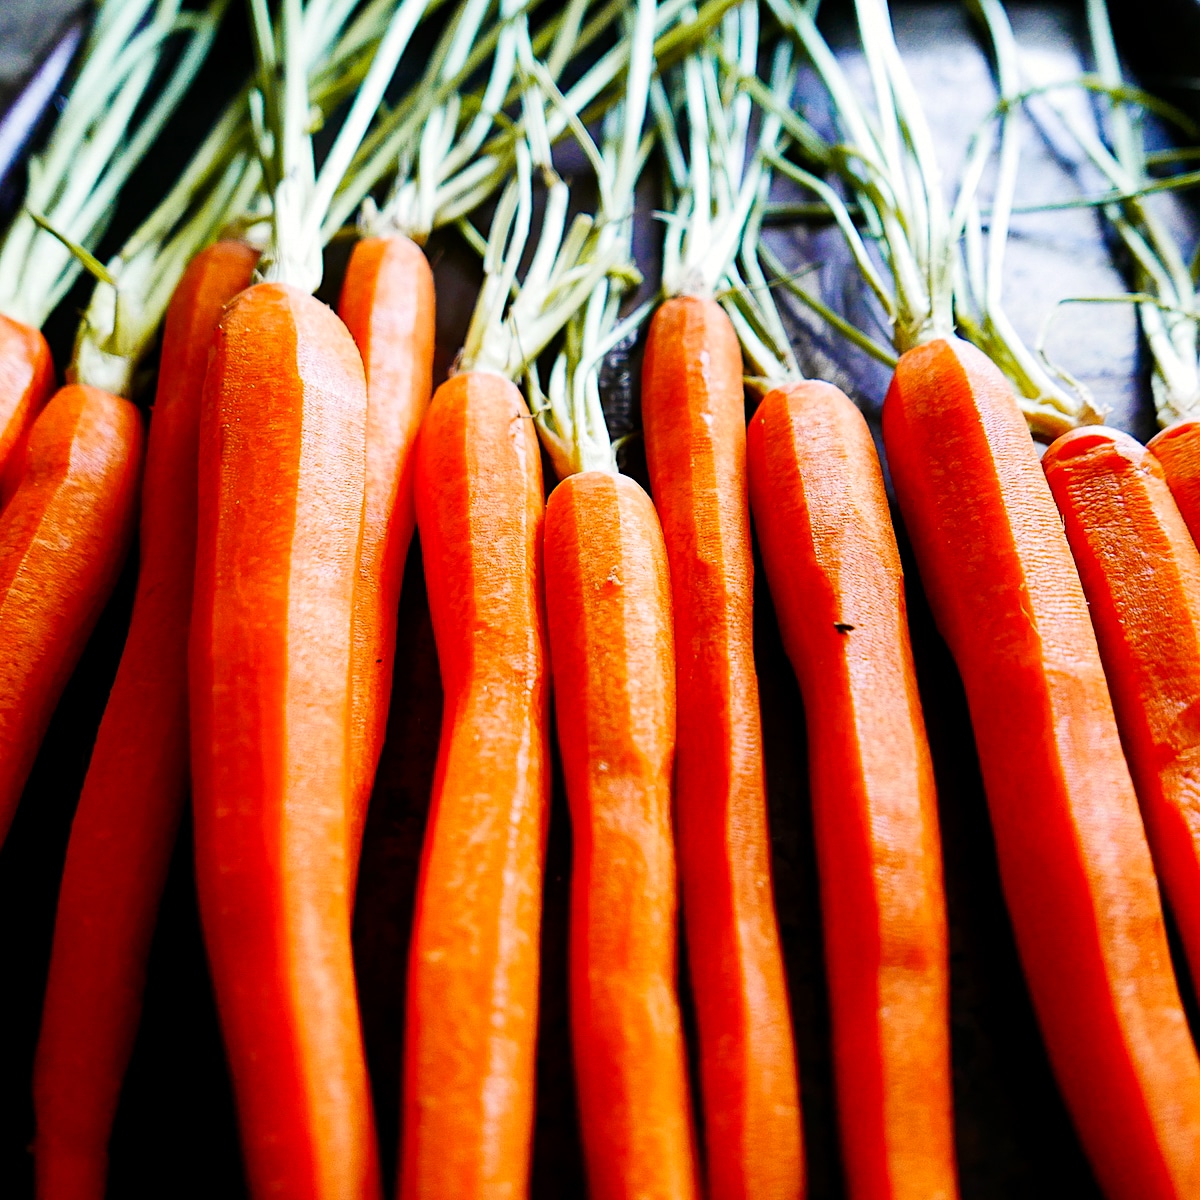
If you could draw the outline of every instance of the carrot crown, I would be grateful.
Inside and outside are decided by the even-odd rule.
[[[1016,333],[1002,305],[1003,264],[1019,166],[1019,129],[1023,118],[1016,42],[1000,0],[974,0],[992,47],[1000,99],[998,120],[976,139],[967,163],[954,214],[954,229],[963,233],[965,250],[956,287],[956,313],[961,330],[1002,368],[1015,387],[1032,430],[1049,441],[1075,425],[1103,421],[1087,387],[1064,371],[1051,366],[1044,355],[1032,353]],[[998,131],[999,149],[997,179],[992,198],[985,251],[976,193],[983,170]]]
[[[899,353],[934,338],[954,336],[956,315],[963,332],[987,352],[1008,375],[1033,431],[1047,437],[1099,417],[1085,390],[1067,377],[1057,376],[1021,343],[999,304],[1001,269],[1019,155],[1018,128],[1014,125],[1015,47],[999,0],[978,0],[977,6],[994,49],[1002,97],[995,119],[1000,145],[999,185],[993,201],[987,255],[983,254],[975,193],[998,136],[991,125],[975,142],[953,211],[946,205],[941,174],[927,122],[895,42],[886,0],[856,0],[858,25],[875,104],[869,112],[817,28],[809,8],[795,0],[767,0],[785,30],[805,52],[826,89],[845,140],[832,146],[797,114],[780,114],[801,153],[819,170],[834,171],[849,190],[885,267],[882,273],[840,194],[811,171],[779,158],[775,168],[816,194],[843,234],[856,263],[881,306]],[[966,264],[959,260],[959,243],[966,234]],[[865,335],[855,339],[865,349],[875,352]]]
[[[312,292],[321,284],[325,220],[336,192],[377,111],[401,57],[430,0],[380,0],[368,9],[390,13],[381,38],[375,46],[364,45],[365,71],[350,108],[318,173],[314,161],[309,82],[322,60],[323,32],[348,10],[344,0],[280,0],[280,20],[273,24],[266,0],[249,0],[257,62],[256,88],[250,94],[250,110],[271,209],[269,240],[260,265],[261,278],[289,283]]]
[[[856,0],[859,28],[876,105],[873,115],[862,104],[806,6],[786,0],[769,0],[773,11],[808,56],[826,88],[847,142],[831,148],[808,126],[801,147],[840,174],[870,217],[894,285],[890,289],[873,265],[863,273],[885,309],[897,349],[902,351],[931,338],[952,336],[954,328],[952,292],[953,244],[932,137],[896,46],[885,0]],[[860,268],[871,261],[858,239],[851,246]],[[846,232],[838,202],[833,204],[841,229]],[[827,203],[832,194],[816,189]],[[810,185],[802,173],[795,181]]]
[[[434,228],[474,207],[499,187],[512,170],[511,157],[481,172],[475,164],[505,106],[512,101],[518,53],[526,43],[538,54],[553,44],[551,77],[562,72],[588,1],[574,0],[534,42],[530,43],[526,0],[501,0],[495,21],[484,27],[492,5],[485,0],[461,0],[418,84],[392,113],[388,114],[361,146],[332,205],[328,221],[340,226],[361,202],[359,225],[367,233],[396,230],[422,244]],[[492,62],[484,87],[477,91],[462,91],[491,55]],[[378,206],[368,193],[391,171],[393,177],[386,199]],[[466,210],[458,204],[464,193],[469,197]]]
[[[745,225],[757,197],[763,167],[762,156],[752,151],[749,135],[753,104],[750,96],[738,86],[738,74],[754,75],[758,46],[758,0],[744,0],[724,14],[715,38],[719,52],[696,50],[665,80],[656,80],[651,94],[668,170],[668,201],[674,210],[666,217],[662,288],[667,295],[713,296],[737,252]],[[678,130],[686,119],[686,152]]]
[[[464,235],[483,255],[484,281],[459,361],[459,369],[493,371],[514,379],[525,375],[547,435],[554,439],[564,470],[573,453],[566,448],[570,416],[565,410],[541,412],[545,406],[536,373],[536,360],[606,279],[615,280],[617,294],[640,278],[628,260],[630,196],[649,146],[642,143],[641,132],[653,45],[653,3],[642,0],[623,64],[628,65],[629,93],[619,150],[611,147],[608,161],[595,145],[570,97],[563,95],[533,51],[526,29],[517,47],[517,74],[521,96],[521,136],[515,143],[515,176],[502,193],[486,243],[465,219],[458,224]],[[598,216],[577,214],[567,226],[571,192],[553,165],[551,145],[555,129],[551,114],[566,125],[592,166],[601,190]],[[547,189],[538,240],[523,279],[517,287],[517,272],[531,231],[535,168]]]
[[[555,90],[566,67],[605,35],[626,9],[626,0],[607,0],[589,17],[590,0],[572,0],[531,34],[527,17],[528,0],[501,0],[497,19],[488,25],[484,0],[461,0],[418,85],[378,122],[363,142],[329,211],[326,236],[346,222],[361,204],[359,224],[367,233],[394,229],[422,242],[434,228],[460,221],[513,178],[517,144],[527,136],[523,111],[510,122],[504,114],[521,99],[525,76],[536,69]],[[591,64],[565,93],[556,94],[543,123],[552,145],[571,132],[573,120],[601,116],[616,100],[631,54],[629,39],[623,37]],[[687,30],[674,23],[693,0],[667,0],[655,11],[655,57],[660,66],[677,60],[736,0],[708,0]],[[377,205],[368,194],[390,176],[386,197]],[[490,58],[490,72],[475,86],[481,71]]]
[[[538,149],[523,141],[516,145],[515,176],[501,196],[483,252],[484,280],[457,366],[461,370],[493,371],[513,379],[525,374],[613,264],[595,256],[596,230],[594,219],[578,213],[567,228],[570,188],[551,166],[542,123],[534,120],[532,127],[543,131],[531,139]],[[546,185],[546,200],[537,244],[523,281],[517,286],[517,270],[529,236],[532,218],[534,158]]]
[[[754,373],[748,382],[763,392],[786,381],[803,378],[772,294],[772,289],[762,265],[769,252],[762,237],[762,225],[769,201],[773,175],[771,165],[779,156],[785,136],[778,110],[786,108],[795,87],[796,75],[791,48],[783,42],[774,50],[768,93],[778,103],[765,113],[758,135],[758,155],[760,162],[756,195],[744,227],[738,254],[726,269],[721,300],[737,332],[745,358]]]
[[[186,93],[209,50],[229,0],[211,0],[201,12],[183,11],[180,0],[99,0],[68,99],[43,150],[30,160],[24,207],[11,224],[0,247],[0,312],[39,328],[72,285],[105,233],[120,190],[152,145]],[[160,64],[169,51],[179,50],[173,66],[164,74]]]
[[[622,321],[620,311],[624,295],[642,281],[633,264],[632,237],[636,185],[654,139],[642,136],[654,58],[655,0],[641,0],[625,22],[631,46],[625,96],[605,116],[601,151],[597,164],[600,205],[595,251],[597,260],[613,262],[613,269],[598,280],[584,303],[566,322],[564,345],[550,371],[547,394],[541,394],[535,365],[531,364],[529,393],[539,433],[560,478],[583,470],[618,470],[600,397],[599,366],[610,350],[637,328],[653,306],[653,299]]]
[[[136,372],[152,343],[173,292],[189,260],[205,246],[230,229],[250,235],[264,220],[261,167],[255,152],[248,100],[251,88],[248,84],[227,106],[179,180],[121,250],[103,268],[88,255],[82,264],[97,277],[96,288],[78,331],[68,375],[73,382],[86,383],[125,397],[133,394]],[[324,116],[355,91],[365,70],[365,50],[379,42],[389,13],[378,3],[369,6],[349,28],[344,25],[348,12],[315,28],[313,36],[325,42],[319,49],[320,65],[310,83],[310,102]]]

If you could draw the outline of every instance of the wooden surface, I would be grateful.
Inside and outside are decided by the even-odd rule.
[[[952,941],[952,1020],[957,1132],[963,1196],[972,1200],[1099,1196],[1050,1076],[1022,979],[1002,898],[962,688],[910,568],[909,597],[916,661],[938,781]],[[234,1197],[244,1195],[229,1090],[196,915],[187,834],[175,856],[152,955],[144,1016],[112,1146],[111,1196]],[[0,860],[0,1196],[31,1196],[29,1076],[61,865],[72,813],[128,619],[135,571],[131,564],[60,706]],[[395,1159],[405,960],[412,900],[439,725],[441,697],[418,550],[413,546],[403,593],[389,734],[368,822],[355,927],[362,1006],[387,1175]],[[811,1198],[828,1200],[843,1195],[837,1147],[812,833],[805,773],[804,715],[760,573],[756,625],[778,902],[800,1055]],[[561,782],[557,780],[547,863],[534,1196],[583,1196],[566,1015],[565,954],[570,831]],[[962,9],[938,2],[898,9],[899,40],[933,123],[951,181],[970,134],[994,102],[987,67]],[[1095,214],[1081,210],[1018,218],[1009,255],[1006,300],[1019,330],[1032,338],[1058,298],[1122,290]],[[1133,312],[1113,306],[1065,309],[1054,327],[1050,348],[1113,408],[1113,421],[1144,437],[1153,427]],[[233,30],[220,44],[202,82],[215,94],[195,102],[176,124],[166,150],[137,175],[112,227],[111,250],[177,170],[220,97],[215,92],[240,77],[247,63],[245,37]],[[455,235],[438,235],[431,243],[439,300],[439,379],[461,339],[479,275],[476,264]],[[1030,64],[1059,77],[1079,69],[1081,27],[1075,9],[1029,3],[1010,10]],[[773,230],[769,236],[789,263],[817,263],[823,295],[862,322],[873,319],[834,233]],[[874,421],[888,374],[805,321],[796,320],[796,344],[806,369],[846,385]],[[1064,198],[1096,183],[1078,172],[1049,130],[1034,130],[1028,139],[1021,180],[1023,201]],[[0,6],[0,88],[21,74],[20,29],[45,46],[55,4],[8,0]],[[47,330],[62,364],[87,288],[81,286],[64,303]],[[649,220],[650,194],[639,240],[652,260],[657,231]],[[326,291],[336,289],[338,263],[331,256]],[[635,442],[628,469],[645,478]],[[845,43],[847,27],[835,19],[830,36]]]

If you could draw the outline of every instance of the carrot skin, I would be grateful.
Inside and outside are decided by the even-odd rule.
[[[353,901],[366,816],[385,733],[391,693],[400,589],[414,524],[412,489],[412,449],[431,395],[435,326],[435,301],[432,274],[422,249],[405,236],[363,238],[354,246],[344,279],[338,310],[362,355],[368,392],[366,495],[354,608],[352,708],[352,775],[350,821],[350,894]]]
[[[0,508],[4,507],[15,490],[24,461],[23,450],[32,422],[54,389],[54,369],[50,350],[41,331],[0,314]]]
[[[226,310],[217,330],[203,393],[198,466],[197,566],[189,653],[191,738],[197,879],[202,925],[233,1081],[251,1196],[304,1200],[376,1199],[381,1191],[351,952],[347,885],[352,603],[365,488],[366,387],[361,360],[350,334],[330,309],[296,288],[267,282],[247,289]]]
[[[528,1188],[533,1120],[542,878],[549,796],[548,738],[549,688],[542,582],[543,492],[539,447],[528,411],[516,387],[497,374],[470,372],[453,376],[436,391],[417,441],[415,496],[429,602],[445,697],[442,732],[419,879],[408,969],[399,1194],[405,1200],[523,1196]]]
[[[135,524],[143,445],[142,422],[133,404],[97,389],[72,385],[59,389],[35,420],[25,451],[20,484],[0,518],[0,841],[2,845],[56,704],[111,593],[127,553]]]
[[[1162,467],[1174,500],[1190,531],[1193,541],[1200,547],[1200,421],[1189,419],[1177,423],[1160,432],[1147,443],[1147,448],[1158,460]]]
[[[643,415],[652,492],[662,523],[672,583],[677,671],[676,817],[688,955],[697,1007],[708,1184],[712,1200],[782,1200],[803,1194],[804,1173],[796,1063],[782,957],[773,901],[757,682],[752,645],[752,567],[745,460],[745,426],[741,355],[734,329],[718,303],[683,296],[662,304],[651,323],[643,367]]]
[[[953,653],[965,686],[994,831],[1003,885],[1027,981],[1053,1068],[1101,1186],[1112,1200],[1200,1196],[1200,1070],[1173,975],[1151,859],[1076,568],[1028,430],[1003,375],[978,350],[962,342],[937,340],[902,355],[884,406],[883,427],[892,477],[938,626]]]
[[[195,568],[196,474],[200,398],[213,332],[225,304],[249,285],[257,253],[242,243],[222,241],[198,254],[180,280],[167,314],[156,398],[148,437],[141,507],[139,573],[130,628],[73,821],[58,905],[53,946],[34,1073],[34,1094],[38,1131],[35,1145],[39,1200],[102,1200],[105,1190],[108,1142],[140,1015],[147,957],[186,793],[188,764],[187,643]]]
[[[848,1194],[856,1200],[946,1200],[957,1196],[949,1035],[948,943],[935,789],[908,634],[903,576],[876,450],[862,414],[840,390],[824,382],[800,382],[776,389],[763,399],[748,429],[748,466],[752,511],[783,641],[803,692],[828,978],[839,1120]]]
[[[559,737],[574,834],[569,962],[573,1052],[590,1195],[596,1200],[687,1200],[698,1193],[686,1058],[676,987],[676,880],[671,824],[671,789],[675,739],[674,654],[666,551],[658,518],[648,495],[627,476],[596,471],[570,476],[554,490],[547,505],[545,539],[547,617]]]
[[[1200,555],[1174,501],[1159,460],[1136,440],[1119,431],[1090,427],[1063,435],[1048,450],[1041,461],[1062,518],[1088,603],[1122,739],[1141,806],[1155,865],[1178,923],[1194,978],[1200,978]]]

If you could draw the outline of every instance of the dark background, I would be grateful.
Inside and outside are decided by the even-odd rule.
[[[913,643],[939,790],[951,935],[952,1025],[957,1135],[963,1196],[970,1200],[1099,1196],[1049,1072],[1019,968],[1002,898],[962,687],[911,568],[908,575]],[[194,902],[187,822],[173,861],[151,959],[145,1012],[112,1143],[110,1196],[238,1197],[244,1194],[231,1099]],[[20,1200],[32,1195],[30,1076],[58,884],[72,814],[127,625],[137,564],[131,562],[59,707],[0,858],[0,1195]],[[405,961],[414,887],[440,721],[441,693],[417,545],[413,543],[401,602],[392,713],[367,828],[355,923],[355,949],[385,1171],[391,1178],[396,1149]],[[811,1200],[842,1196],[801,706],[760,571],[755,629],[774,849],[775,885],[798,1041]],[[565,959],[570,833],[561,781],[556,778],[546,875],[534,1196],[583,1196],[567,1027]],[[950,3],[898,6],[897,32],[953,179],[968,136],[993,103],[987,67],[965,12]],[[1018,219],[1009,256],[1006,298],[1018,329],[1031,338],[1056,299],[1077,293],[1110,294],[1122,289],[1095,213],[1081,210]],[[1130,309],[1065,309],[1051,345],[1113,410],[1112,421],[1144,437],[1154,429],[1143,355]],[[237,5],[185,108],[126,191],[103,251],[110,254],[173,179],[250,60]],[[1200,45],[1200,6],[1193,0],[1157,0],[1114,10],[1121,46],[1145,85],[1193,108],[1200,95],[1189,81]],[[71,20],[79,0],[5,0],[0,6],[0,113]],[[438,234],[428,246],[439,290],[439,380],[461,341],[478,280],[478,266],[455,234]],[[1012,4],[1009,15],[1034,65],[1070,74],[1086,60],[1081,12],[1063,4]],[[845,385],[876,424],[887,373],[829,340],[822,331],[797,318],[797,347],[806,369]],[[830,232],[770,233],[792,262],[816,262],[826,299],[863,319],[859,286]],[[1063,198],[1095,184],[1048,131],[1032,129],[1021,174],[1023,198]],[[46,328],[60,365],[64,364],[88,286],[78,286]],[[834,43],[851,46],[845,14],[835,10],[828,22]],[[19,169],[0,191],[0,204],[19,196]],[[325,291],[332,297],[339,278],[337,256],[331,254]],[[1190,230],[1190,209],[1174,203],[1171,217]],[[1196,1010],[1181,957],[1175,953],[1191,1014]],[[636,442],[626,467],[645,481]],[[648,223],[641,237],[652,258],[657,232]]]

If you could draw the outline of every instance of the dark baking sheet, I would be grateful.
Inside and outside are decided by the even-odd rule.
[[[1002,898],[962,685],[932,622],[898,525],[908,573],[913,642],[939,791],[951,933],[952,1021],[957,1134],[963,1196],[971,1200],[1099,1196],[1053,1083],[1024,987]],[[170,874],[149,970],[145,1012],[113,1139],[110,1196],[237,1197],[244,1194],[231,1099],[194,904],[190,840],[185,827]],[[71,817],[129,617],[136,566],[130,563],[56,714],[0,860],[0,1196],[32,1196],[30,1074],[60,871]],[[395,1159],[406,945],[441,709],[437,663],[421,576],[419,546],[413,544],[401,604],[392,715],[367,828],[355,926],[362,1009],[387,1178]],[[774,851],[775,881],[799,1050],[812,1200],[842,1196],[801,706],[760,571],[755,625]],[[556,777],[546,876],[538,1107],[533,1194],[548,1198],[584,1195],[566,1017],[565,960],[570,833],[561,781]],[[913,4],[896,8],[898,37],[926,106],[951,180],[970,133],[994,103],[988,68],[963,9],[948,3]],[[1122,290],[1099,223],[1090,210],[1019,217],[1009,253],[1006,298],[1017,328],[1031,339],[1057,298]],[[1050,346],[1113,409],[1112,422],[1144,437],[1153,429],[1143,355],[1131,309],[1117,306],[1065,309]],[[235,15],[200,80],[200,92],[127,191],[109,240],[115,247],[181,164],[224,93],[248,66],[248,47]],[[1195,47],[1199,8],[1190,0],[1116,8],[1117,30],[1149,85],[1175,88],[1174,98],[1190,103],[1186,64],[1163,55],[1161,47]],[[69,22],[74,0],[6,0],[0,10],[0,111]],[[1018,37],[1039,69],[1069,76],[1083,63],[1081,14],[1073,7],[1035,3],[1009,6]],[[439,379],[462,338],[477,282],[478,266],[454,234],[431,241],[439,301]],[[806,370],[839,381],[876,419],[888,373],[797,317],[797,347]],[[788,261],[818,263],[822,292],[831,303],[865,321],[871,317],[833,231],[770,233]],[[1021,182],[1024,201],[1065,198],[1090,185],[1050,130],[1034,130],[1027,142]],[[59,362],[65,362],[78,312],[89,291],[84,284],[68,297],[47,328]],[[844,13],[829,17],[830,38],[844,46],[852,41]],[[644,478],[635,443],[628,469]],[[1190,228],[1190,211],[1179,204],[1175,218]]]

